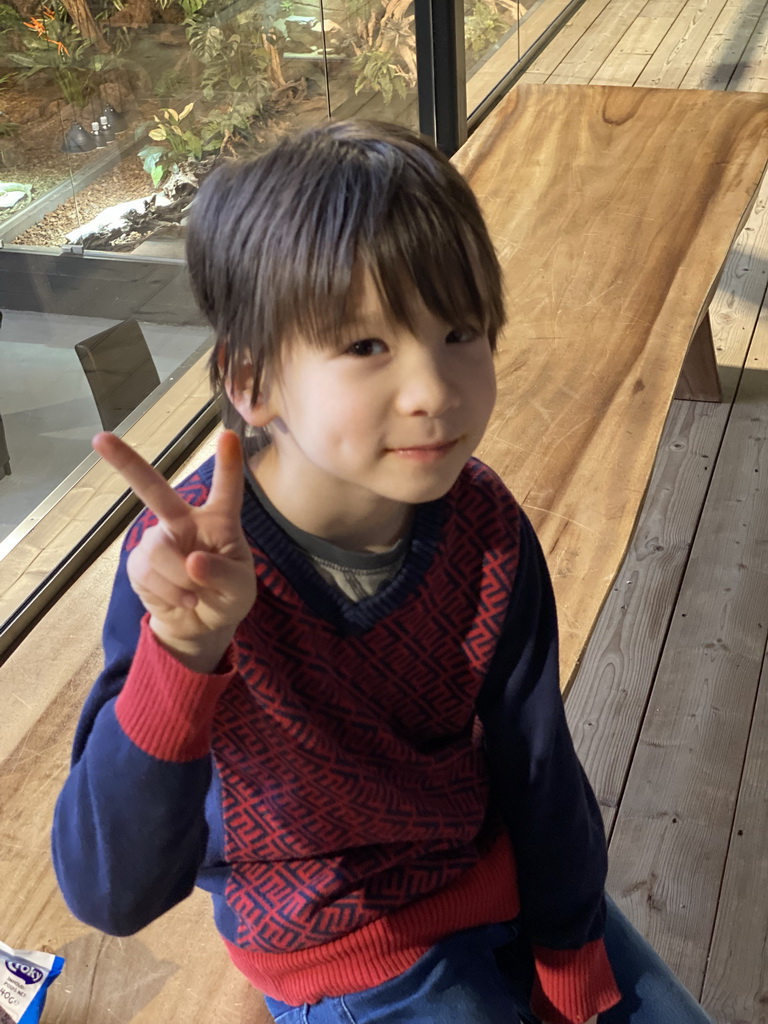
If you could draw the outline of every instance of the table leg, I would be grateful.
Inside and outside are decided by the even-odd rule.
[[[692,338],[683,364],[674,397],[678,399],[715,402],[722,402],[722,391],[719,378],[708,309]]]

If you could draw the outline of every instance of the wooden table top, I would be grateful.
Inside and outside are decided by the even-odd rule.
[[[517,85],[453,158],[478,195],[504,269],[509,322],[501,341],[498,361],[499,395],[495,413],[478,454],[500,473],[529,515],[541,539],[553,577],[560,617],[562,678],[567,687],[626,550],[651,473],[660,435],[691,335],[706,308],[732,242],[739,231],[768,161],[768,95],[571,85]]]
[[[543,540],[561,607],[564,673],[569,677],[629,540],[688,339],[768,159],[768,96],[521,85],[501,104],[455,159],[480,196],[506,272],[510,320],[498,361],[500,384],[498,408],[479,454],[493,464],[523,502]],[[0,907],[0,939],[16,947],[53,950],[67,956],[66,968],[51,988],[43,1024],[266,1024],[269,1019],[258,995],[231,965],[212,924],[209,898],[201,892],[134,937],[112,939],[83,926],[69,914],[55,885],[49,854],[49,828],[55,799],[65,776],[76,718],[101,664],[100,630],[117,558],[114,545],[70,589],[0,669]]]

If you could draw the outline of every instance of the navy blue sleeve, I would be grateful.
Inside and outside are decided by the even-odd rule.
[[[144,609],[128,583],[123,550],[104,628],[105,666],[84,705],[75,736],[71,768],[56,804],[52,833],[52,855],[58,882],[71,912],[82,921],[113,935],[133,934],[191,893],[205,851],[207,835],[204,805],[211,778],[210,757],[183,763],[159,760],[144,752],[127,737],[116,716],[115,701],[125,682],[136,651]]]
[[[493,796],[511,837],[517,861],[522,916],[534,944],[556,949],[577,949],[603,936],[605,915],[604,888],[607,866],[605,834],[599,807],[575,751],[567,725],[559,683],[557,624],[554,597],[544,557],[531,525],[521,511],[519,563],[503,633],[478,700],[477,711],[483,725]]]

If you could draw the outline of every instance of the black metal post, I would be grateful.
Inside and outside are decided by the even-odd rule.
[[[440,149],[450,157],[467,139],[466,79],[463,0],[415,0],[415,19],[420,131],[433,138]]]

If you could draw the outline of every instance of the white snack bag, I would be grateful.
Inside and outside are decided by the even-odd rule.
[[[47,987],[60,973],[64,964],[64,958],[48,953],[13,949],[0,941],[0,1024],[38,1024],[45,1001]]]

